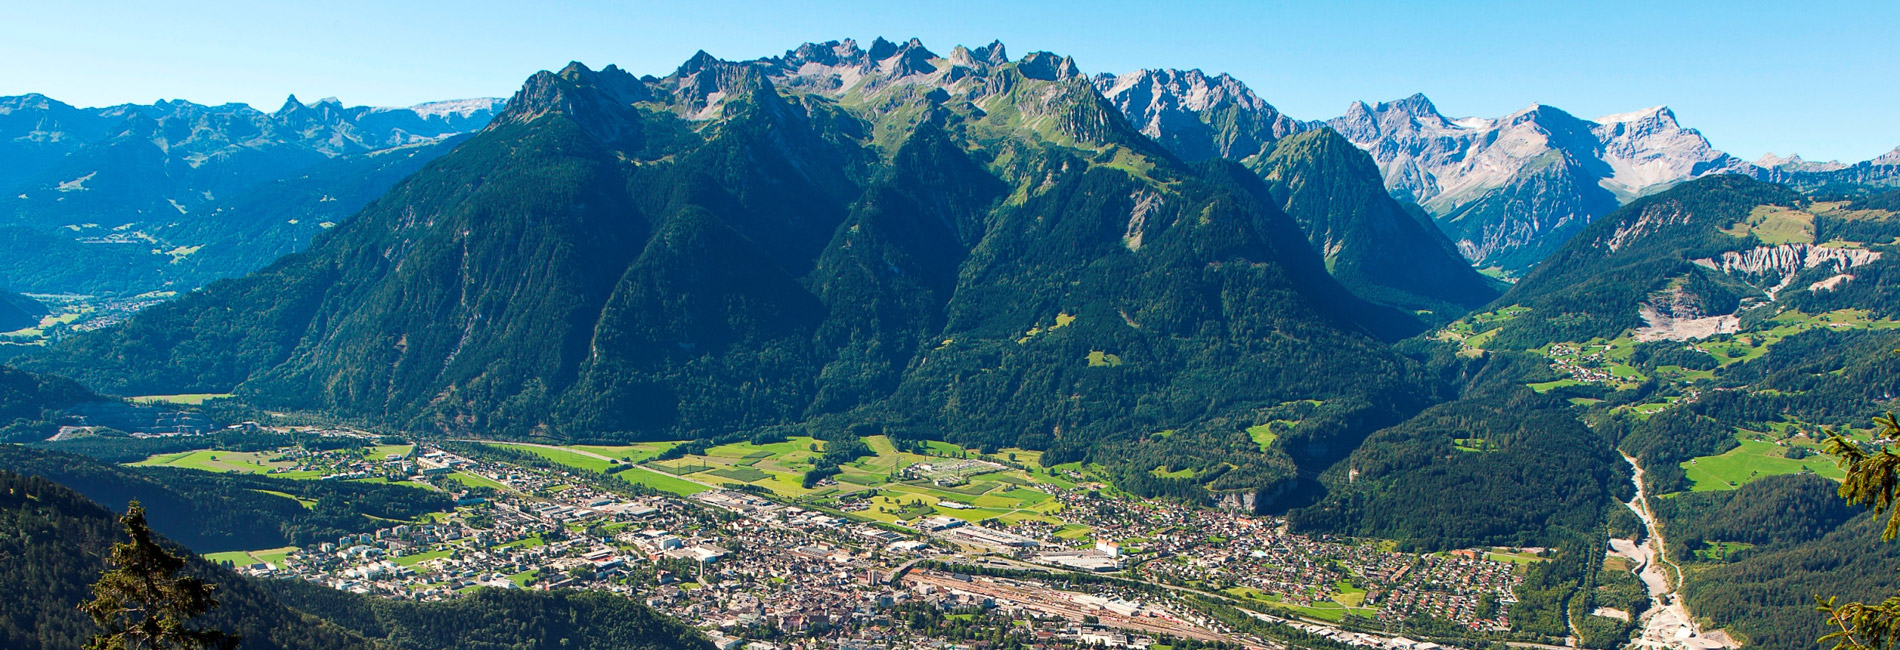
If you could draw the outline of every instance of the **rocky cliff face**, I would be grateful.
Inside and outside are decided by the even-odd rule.
[[[1771,246],[1760,246],[1745,250],[1723,252],[1719,257],[1696,259],[1695,264],[1740,276],[1756,284],[1772,299],[1777,293],[1791,285],[1799,274],[1810,269],[1832,266],[1836,274],[1822,281],[1830,289],[1852,279],[1852,275],[1845,273],[1850,269],[1880,260],[1881,253],[1868,249],[1831,247],[1800,243]]]
[[[1248,87],[1226,74],[1209,76],[1199,70],[1153,69],[1118,75],[1099,75],[1094,78],[1095,87],[1145,135],[1155,139],[1184,160],[1193,161],[1215,158],[1243,160],[1261,153],[1270,142],[1317,126],[1288,117],[1255,95]]]
[[[1682,127],[1669,109],[1661,107],[1585,120],[1550,106],[1536,105],[1501,118],[1447,118],[1422,94],[1377,104],[1356,103],[1329,124],[1375,157],[1394,195],[1417,202],[1438,218],[1466,255],[1481,265],[1520,271],[1529,267],[1583,225],[1614,209],[1619,203],[1697,176],[1748,169],[1750,165],[1713,149],[1697,131]]]

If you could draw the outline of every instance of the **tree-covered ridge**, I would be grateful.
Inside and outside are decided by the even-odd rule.
[[[1327,413],[1244,461],[1220,489],[1261,489],[1290,476],[1288,450],[1348,446],[1369,426],[1393,422],[1426,403],[1415,366],[1375,337],[1405,335],[1407,315],[1357,299],[1336,281],[1259,177],[1228,161],[1184,164],[1135,131],[1065,59],[1039,53],[1012,62],[921,60],[932,68],[892,68],[847,90],[808,91],[783,74],[784,62],[726,62],[700,56],[661,80],[578,66],[533,76],[491,127],[427,166],[300,255],[143,313],[120,329],[76,337],[29,362],[117,393],[234,392],[257,405],[318,410],[423,431],[614,440],[701,438],[789,424],[842,433],[846,420],[911,438],[944,438],[974,446],[1023,444],[1085,457],[1102,444],[1169,430],[1206,430],[1219,439],[1261,423],[1260,411],[1304,399],[1325,402]]]
[[[0,288],[0,333],[8,332],[31,327],[39,323],[41,318],[46,312],[45,307],[32,299]]]
[[[46,439],[58,431],[58,414],[60,410],[77,404],[101,399],[79,384],[62,378],[42,376],[0,365],[0,442],[11,442]]]
[[[1681,292],[1676,303],[1693,305],[1696,312],[1716,316],[1734,311],[1740,299],[1760,292],[1725,273],[1695,262],[1762,243],[1754,233],[1739,236],[1725,232],[1759,206],[1795,206],[1805,200],[1791,189],[1732,175],[1702,178],[1632,202],[1588,226],[1506,293],[1498,304],[1530,307],[1535,317],[1509,320],[1491,339],[1500,347],[1523,349],[1558,341],[1585,341],[1595,337],[1612,338],[1645,324],[1638,308],[1666,289]]]
[[[120,467],[73,454],[0,444],[0,469],[55,480],[98,502],[121,508],[134,498],[144,504],[151,516],[153,528],[199,553],[312,544],[336,539],[342,535],[373,531],[391,520],[412,520],[425,513],[453,508],[450,496],[403,485],[361,482],[293,480],[254,475],[231,475],[168,467]]]
[[[389,600],[343,592],[299,581],[263,581],[243,576],[201,560],[193,560],[185,572],[216,584],[220,606],[201,619],[204,625],[239,635],[242,650],[368,650],[376,648],[415,650],[551,648],[673,650],[710,648],[697,631],[623,596],[608,593],[483,591],[450,601],[429,603]],[[9,597],[0,600],[0,646],[25,650],[62,650],[81,646],[98,629],[75,606],[87,598],[88,587],[104,568],[109,547],[124,536],[112,513],[72,490],[48,479],[0,470],[0,583],[9,586]]]
[[[25,650],[64,650],[82,646],[98,628],[76,606],[88,597],[88,586],[101,574],[109,547],[124,536],[112,513],[52,480],[0,470],[0,584],[8,585],[9,593],[0,603],[0,645]],[[241,648],[249,650],[345,650],[374,647],[361,636],[288,607],[275,600],[256,583],[205,562],[194,562],[188,571],[218,583],[221,606],[203,620],[207,624],[242,636]]]
[[[1409,210],[1387,194],[1371,157],[1329,128],[1320,128],[1281,139],[1249,165],[1266,179],[1280,205],[1300,223],[1313,247],[1324,255],[1330,272],[1356,294],[1373,301],[1411,311],[1428,311],[1430,322],[1443,323],[1496,299],[1500,292],[1465,260],[1453,244],[1422,211]]]
[[[1335,532],[1399,540],[1403,546],[1426,549],[1451,549],[1485,545],[1555,546],[1568,540],[1592,539],[1602,523],[1606,506],[1629,490],[1627,469],[1618,459],[1611,439],[1580,422],[1562,400],[1519,387],[1474,395],[1435,406],[1402,424],[1376,432],[1332,471],[1333,490],[1321,503],[1294,512],[1288,520],[1295,529]]]

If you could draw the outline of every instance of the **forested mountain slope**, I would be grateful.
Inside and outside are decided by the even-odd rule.
[[[823,433],[850,421],[904,436],[1051,449],[1055,457],[1084,458],[1111,445],[1149,445],[1239,468],[1221,489],[1256,490],[1290,479],[1296,456],[1344,453],[1373,425],[1395,421],[1430,399],[1414,363],[1379,342],[1418,330],[1409,314],[1359,301],[1334,279],[1260,177],[1226,160],[1185,164],[1134,130],[1067,58],[1039,52],[1011,62],[997,45],[938,56],[917,43],[876,42],[868,51],[848,42],[805,46],[776,58],[732,63],[700,54],[663,79],[577,65],[533,76],[489,128],[428,165],[301,255],[148,311],[118,329],[76,337],[28,363],[116,393],[235,392],[261,406],[314,409],[416,429],[500,436],[622,440],[698,437],[795,424]],[[1310,400],[1324,405],[1264,451],[1243,432],[1273,409]]]
[[[46,314],[44,306],[30,298],[21,295],[0,290],[0,332],[9,332],[31,327],[39,323],[42,316]]]
[[[336,481],[308,481],[244,475],[224,475],[185,469],[153,467],[123,467],[72,454],[0,444],[0,469],[47,478],[72,488],[98,502],[122,509],[133,498],[144,504],[155,530],[199,553],[314,544],[348,534],[372,531],[392,520],[411,520],[423,513],[451,508],[453,503],[446,493],[431,492],[410,486]]]

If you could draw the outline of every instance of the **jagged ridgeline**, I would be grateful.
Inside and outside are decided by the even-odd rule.
[[[1143,70],[1118,76],[1098,75],[1094,84],[1139,129],[1181,159],[1193,162],[1217,157],[1241,162],[1268,181],[1277,204],[1298,222],[1332,274],[1359,297],[1416,314],[1434,325],[1452,320],[1495,299],[1500,291],[1478,273],[1422,209],[1402,204],[1389,196],[1374,158],[1324,123],[1291,120],[1227,74],[1209,76],[1197,70]]]
[[[1425,392],[1414,365],[1379,341],[1418,330],[1411,314],[1361,301],[1338,283],[1260,176],[1229,160],[1185,163],[1135,130],[1069,59],[1041,52],[1011,61],[999,44],[937,56],[918,44],[879,41],[866,51],[849,42],[806,46],[771,59],[729,63],[701,53],[663,79],[576,65],[534,75],[488,128],[412,176],[302,254],[142,313],[120,328],[77,337],[26,363],[120,394],[232,391],[261,406],[320,410],[419,430],[495,436],[625,440],[696,437],[791,424],[833,430],[871,425],[896,435],[1057,450],[1055,457],[1134,463],[1126,448],[1191,453],[1178,463],[1241,466],[1225,489],[1259,488],[1290,476],[1289,455],[1343,453],[1365,429],[1417,410]],[[1264,446],[1244,431],[1296,406],[1303,416]]]

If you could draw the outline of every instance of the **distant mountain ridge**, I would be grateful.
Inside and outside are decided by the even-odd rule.
[[[1094,77],[1096,86],[1140,129],[1186,160],[1224,157],[1240,161],[1264,153],[1273,141],[1301,132],[1330,126],[1373,156],[1389,192],[1400,201],[1416,203],[1430,213],[1463,255],[1481,267],[1492,267],[1520,276],[1584,226],[1630,200],[1694,178],[1725,172],[1803,186],[1900,183],[1900,149],[1858,165],[1766,157],[1752,164],[1714,149],[1698,130],[1682,126],[1671,109],[1659,106],[1587,120],[1539,103],[1501,118],[1449,118],[1422,94],[1381,103],[1354,102],[1343,115],[1319,122],[1288,117],[1231,76],[1192,70],[1157,69]]]
[[[46,293],[136,293],[158,289],[190,289],[206,281],[247,271],[276,256],[240,255],[241,260],[223,260],[215,250],[189,264],[197,271],[175,268],[223,233],[223,223],[278,219],[277,213],[327,212],[322,219],[283,219],[291,250],[361,206],[334,197],[362,193],[354,177],[373,177],[390,162],[379,153],[433,151],[448,137],[482,128],[502,104],[500,99],[452,100],[402,108],[346,107],[333,98],[306,105],[292,96],[276,112],[266,113],[241,104],[210,106],[175,100],[97,108],[76,108],[40,94],[0,98],[0,260],[0,270],[17,288]],[[309,200],[334,206],[260,202],[249,196],[273,181],[299,182],[307,171],[334,164],[354,165],[362,171],[326,177],[309,191]],[[257,239],[266,250],[284,251],[276,239],[251,236],[238,245]],[[368,183],[379,194],[394,178]]]

